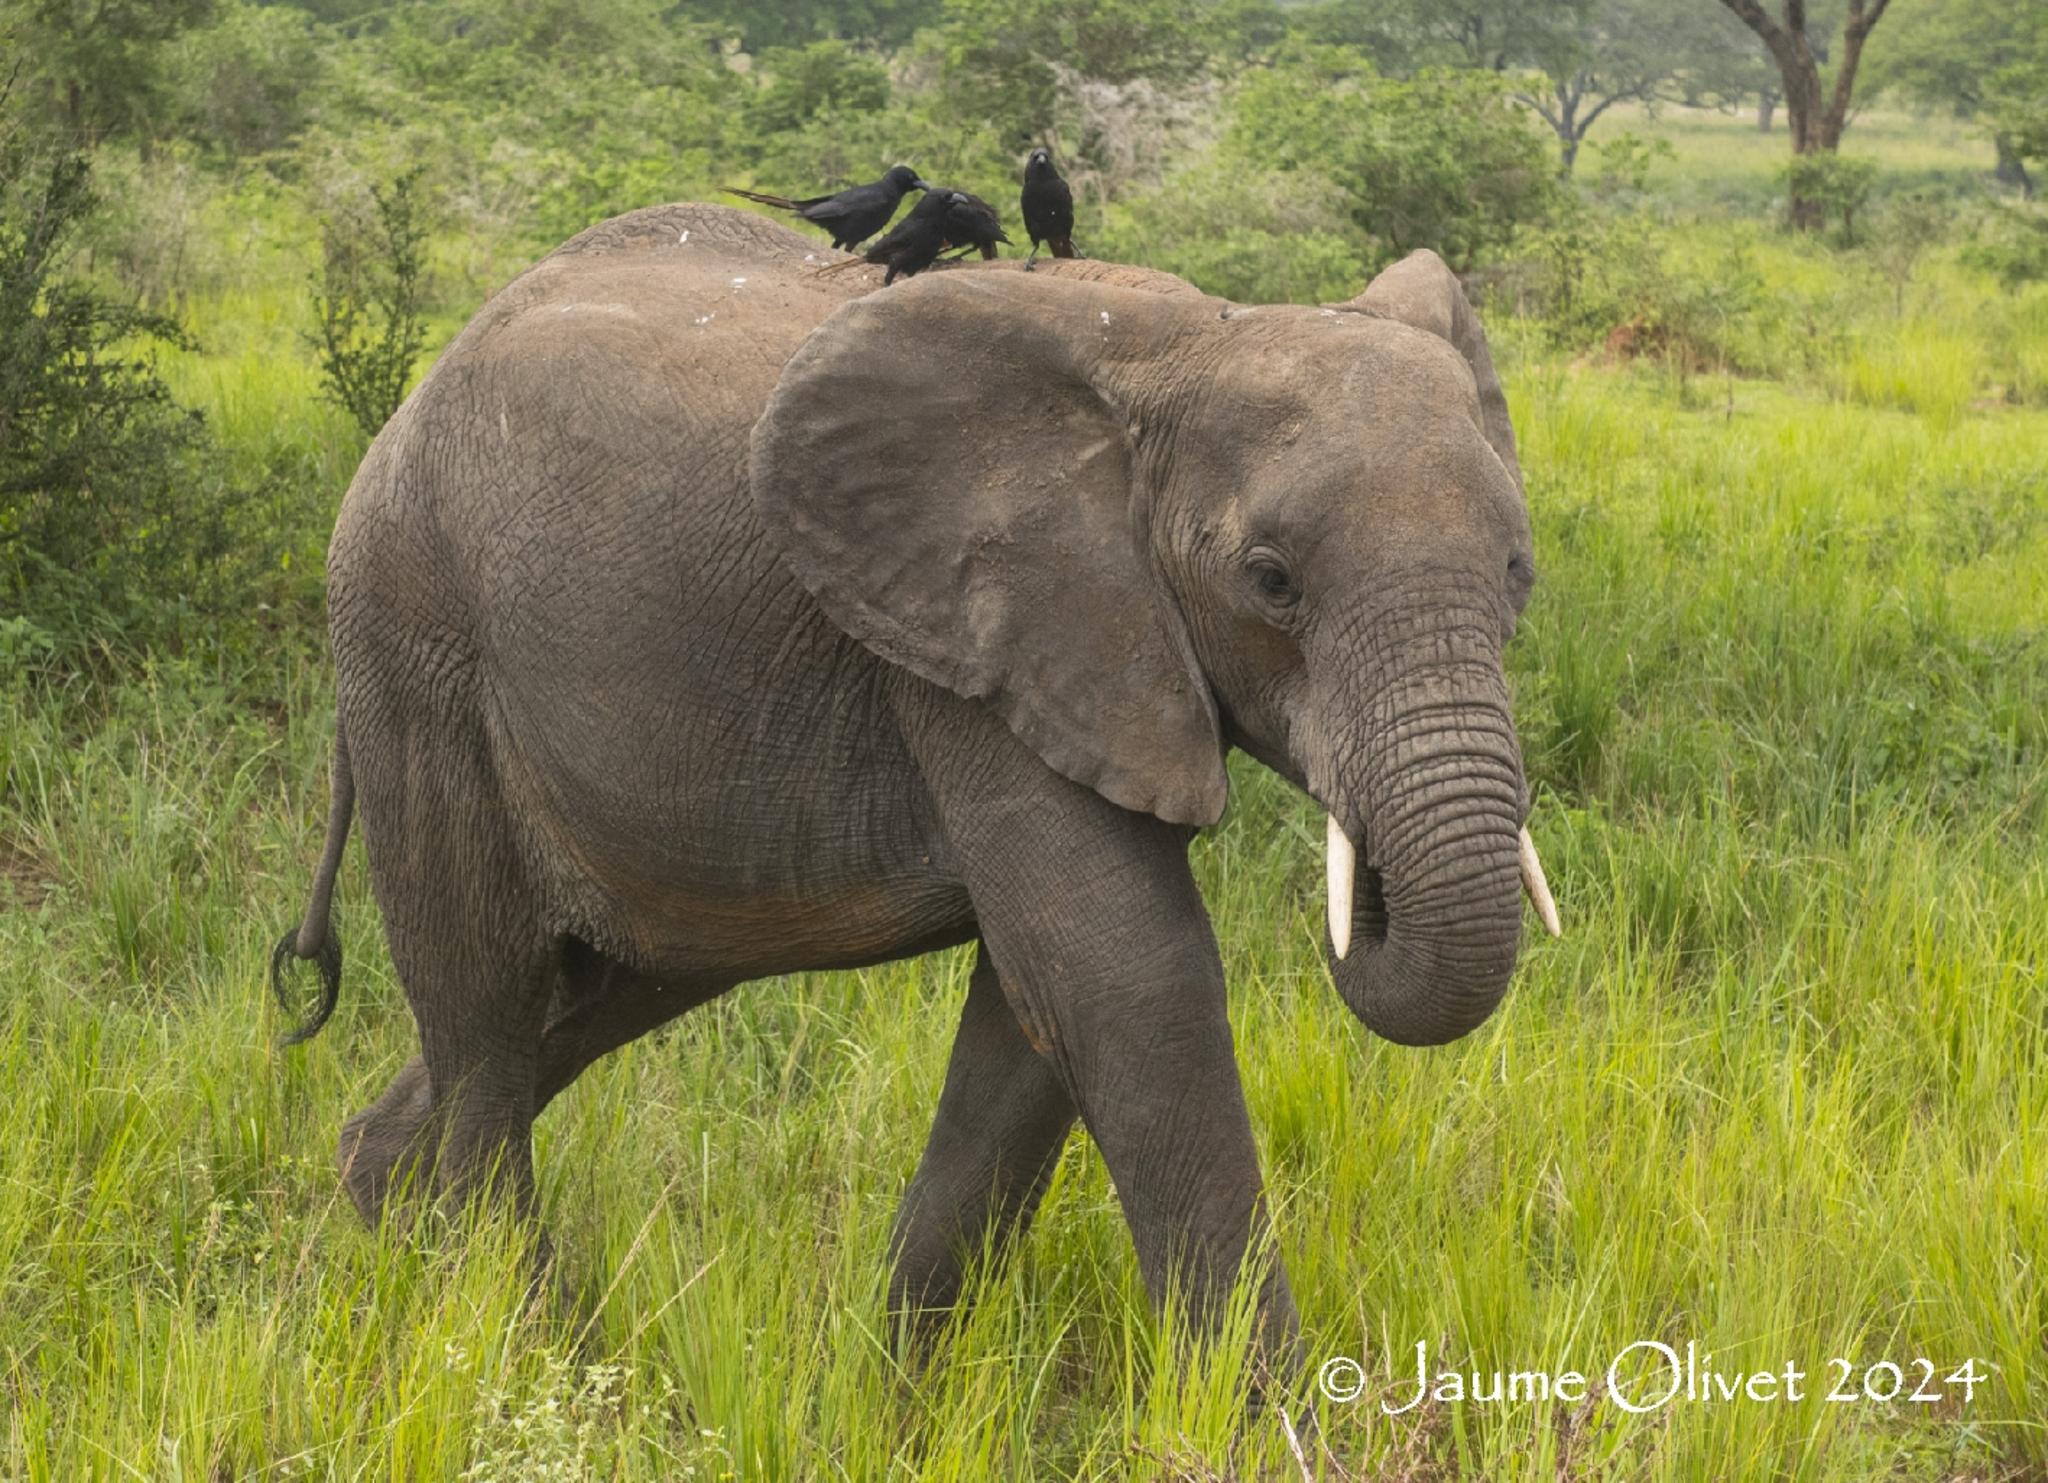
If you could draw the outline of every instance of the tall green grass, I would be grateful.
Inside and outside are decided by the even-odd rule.
[[[1321,1408],[1308,1459],[1318,1477],[2018,1479],[2048,1471],[2048,984],[2048,409],[1990,390],[2048,357],[2042,298],[2004,302],[1937,263],[1900,321],[1879,289],[1840,344],[1782,380],[1672,377],[1646,365],[1565,364],[1497,325],[1528,476],[1542,580],[1510,659],[1542,842],[1569,935],[1532,943],[1502,1011],[1465,1042],[1425,1052],[1375,1042],[1341,1008],[1319,957],[1319,824],[1306,801],[1240,758],[1231,815],[1194,852],[1225,956],[1243,1073],[1312,1356],[1361,1359],[1369,1398]],[[262,981],[268,945],[302,905],[324,810],[330,683],[316,637],[288,624],[266,651],[166,658],[90,694],[21,684],[0,696],[0,1468],[5,1478],[1298,1478],[1276,1411],[1300,1420],[1298,1396],[1252,1413],[1236,1346],[1185,1354],[1150,1313],[1102,1162],[1077,1136],[1030,1237],[922,1369],[893,1359],[883,1308],[887,1226],[922,1143],[966,981],[965,954],[754,985],[595,1066],[539,1125],[542,1202],[568,1290],[530,1292],[525,1235],[491,1219],[364,1232],[333,1174],[335,1134],[412,1052],[413,1035],[354,848],[339,911],[349,967],[340,1013],[319,1041],[281,1052]],[[336,498],[361,447],[314,395],[282,282],[196,308],[207,350],[169,368],[251,467],[292,463],[306,488]],[[1724,1369],[1803,1367],[1815,1381],[1804,1402],[1680,1404],[1652,1415],[1529,1401],[1381,1414],[1425,1339],[1445,1366],[1596,1371],[1630,1342],[1694,1340]],[[1822,1401],[1831,1357],[1986,1371],[1970,1405]],[[1799,295],[1856,262],[1760,238],[1767,282]]]

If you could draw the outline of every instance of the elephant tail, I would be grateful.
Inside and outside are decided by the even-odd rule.
[[[333,895],[352,819],[355,796],[344,732],[338,718],[332,770],[331,801],[326,840],[307,909],[298,927],[281,938],[272,953],[269,979],[272,993],[288,1015],[295,1012],[283,980],[290,961],[314,961],[320,977],[321,993],[310,1017],[283,1036],[280,1044],[290,1047],[310,1039],[327,1023],[338,1003],[342,961],[341,943],[330,921]]]

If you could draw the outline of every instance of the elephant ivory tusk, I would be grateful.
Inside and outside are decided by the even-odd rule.
[[[1522,884],[1547,933],[1554,938],[1561,937],[1561,925],[1556,906],[1548,885],[1536,846],[1527,828],[1520,829],[1518,857]]]
[[[1327,817],[1327,907],[1329,932],[1335,956],[1339,961],[1346,957],[1350,948],[1356,857],[1355,848],[1334,815]]]

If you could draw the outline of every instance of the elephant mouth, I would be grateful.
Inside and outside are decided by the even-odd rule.
[[[1384,944],[1388,932],[1388,913],[1382,871],[1372,864],[1361,861],[1352,911],[1351,942],[1370,949]]]
[[[1357,848],[1334,814],[1327,816],[1326,876],[1328,929],[1335,956],[1341,961],[1360,943],[1368,949],[1383,946],[1389,935],[1389,916],[1383,872],[1368,861],[1359,861]],[[1534,841],[1525,824],[1518,833],[1517,865],[1522,889],[1547,933],[1554,938],[1562,935],[1558,915]]]

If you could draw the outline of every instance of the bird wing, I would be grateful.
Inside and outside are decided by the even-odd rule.
[[[1009,241],[993,208],[983,199],[966,192],[958,192],[958,198],[951,203],[945,215],[946,233],[949,240],[956,245],[969,243],[980,246]]]
[[[837,221],[855,213],[885,205],[884,194],[875,185],[863,185],[842,191],[832,196],[819,198],[803,212],[807,219],[817,222]]]

